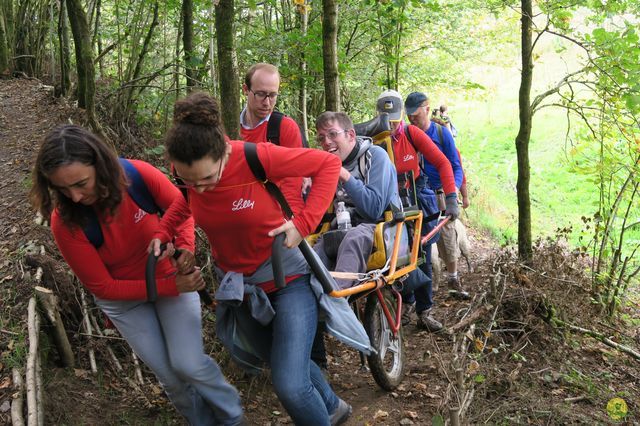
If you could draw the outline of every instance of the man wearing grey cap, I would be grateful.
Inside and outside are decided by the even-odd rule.
[[[408,119],[414,125],[426,133],[434,142],[438,148],[447,158],[451,163],[457,188],[465,187],[464,176],[459,154],[452,135],[446,126],[442,126],[430,120],[430,108],[428,96],[421,92],[413,92],[407,96],[404,104]],[[462,288],[458,275],[458,265],[459,249],[455,224],[451,221],[442,229],[440,238],[437,242],[439,253],[441,253],[447,268],[447,280],[449,288],[457,290]],[[437,171],[429,164],[425,162],[423,170],[428,179],[426,184],[437,193],[440,208],[443,207],[444,190]],[[468,298],[468,293],[462,290],[461,297]],[[462,196],[466,200],[466,190]]]
[[[417,194],[422,204],[421,189],[426,187],[425,179],[420,169],[420,155],[435,168],[438,172],[446,192],[446,212],[454,221],[458,214],[457,195],[452,168],[448,160],[423,131],[412,125],[406,125],[403,121],[403,101],[401,96],[397,91],[387,90],[379,96],[376,105],[377,113],[388,113],[392,128],[392,144],[393,158],[400,181],[406,181],[412,173],[416,183]],[[413,294],[405,294],[403,309],[403,323],[410,322],[413,309],[418,313],[418,326],[431,331],[439,331],[443,326],[431,316],[431,309],[433,302],[431,296],[431,273],[430,257],[415,274],[421,275],[423,283],[415,292],[423,296],[419,299],[415,299]]]

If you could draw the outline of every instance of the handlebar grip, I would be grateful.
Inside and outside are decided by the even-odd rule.
[[[312,250],[307,241],[303,239],[299,246],[298,246],[310,267],[312,271],[316,277],[320,282],[323,288],[324,292],[328,294],[334,291],[334,286],[330,283],[334,280],[329,274],[326,268],[319,264],[319,260],[312,251]]]
[[[282,233],[275,236],[272,245],[272,265],[274,280],[276,288],[280,289],[286,286],[284,269],[283,264],[283,245],[286,234]]]
[[[147,297],[147,301],[151,302],[155,302],[157,299],[157,289],[155,277],[156,275],[156,267],[157,261],[159,256],[156,256],[153,252],[148,255],[145,271],[145,277]],[[163,245],[161,247],[162,251],[167,247]]]

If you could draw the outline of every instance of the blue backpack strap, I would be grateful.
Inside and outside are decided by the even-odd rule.
[[[140,173],[130,161],[123,158],[119,158],[120,163],[124,170],[129,184],[127,191],[136,204],[146,212],[152,214],[162,214],[163,212],[155,202],[154,198],[149,191]]]
[[[123,158],[119,158],[120,164],[125,172],[129,184],[126,191],[136,204],[146,212],[152,214],[163,214],[162,209],[156,204],[143,179],[140,173],[130,161]],[[81,206],[85,211],[85,216],[87,219],[87,223],[83,230],[84,234],[92,245],[97,249],[101,247],[104,242],[104,238],[97,214],[91,206]]]

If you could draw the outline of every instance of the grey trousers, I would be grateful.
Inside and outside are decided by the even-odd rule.
[[[362,273],[366,272],[367,261],[372,252],[373,244],[373,240],[376,224],[370,223],[365,223],[357,226],[349,230],[340,244],[336,259],[329,259],[325,252],[323,238],[319,238],[314,247],[314,249],[327,268],[333,271],[342,272]],[[335,280],[342,289],[353,286],[356,282],[355,280],[337,279]]]

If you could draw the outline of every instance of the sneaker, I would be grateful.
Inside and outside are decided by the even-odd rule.
[[[471,299],[469,292],[465,291],[460,281],[456,276],[456,278],[448,277],[448,285],[449,289],[448,291],[450,296],[460,299],[467,300]]]
[[[334,426],[342,424],[351,416],[352,412],[352,406],[348,404],[343,400],[339,398],[339,402],[337,407],[333,414],[331,414],[329,419],[330,421],[330,425]]]
[[[414,301],[414,303],[405,303],[402,305],[401,322],[403,326],[406,326],[411,323],[414,314],[416,310],[416,306]]]
[[[430,332],[435,333],[440,331],[443,329],[443,325],[434,318],[431,314],[431,309],[426,309],[428,310],[423,311],[418,314],[418,318],[417,325],[419,328],[424,329]]]

